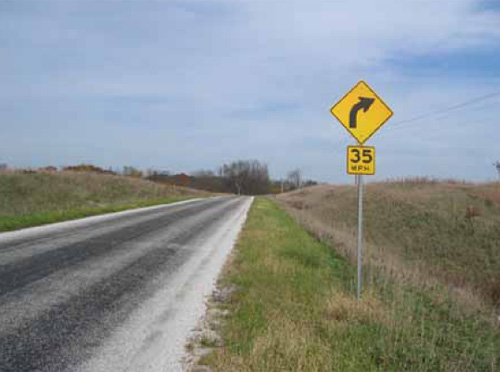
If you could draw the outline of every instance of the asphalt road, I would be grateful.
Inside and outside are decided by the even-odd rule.
[[[203,311],[204,297],[212,290],[214,280],[233,245],[251,203],[251,197],[207,199],[97,217],[11,233],[0,234],[0,371],[172,371],[181,369],[180,363],[186,338]]]

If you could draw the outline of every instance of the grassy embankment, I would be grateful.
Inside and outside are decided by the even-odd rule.
[[[422,179],[370,184],[366,187],[366,197],[364,207],[364,217],[365,239],[367,243],[366,262],[369,269],[367,279],[371,281],[377,279],[377,272],[383,271],[396,279],[429,288],[445,284],[457,298],[470,307],[487,311],[494,307],[500,308],[500,183],[480,184],[476,185],[462,183],[436,182]],[[322,240],[331,243],[346,256],[353,260],[356,254],[357,196],[355,186],[321,186],[284,195],[279,198],[307,229]]]
[[[139,179],[127,177],[99,174],[70,172],[52,173],[27,173],[6,172],[0,174],[0,231],[7,231],[27,227],[51,223],[129,209],[173,202],[201,196],[208,196],[209,194],[179,187],[175,188]]]
[[[355,298],[355,266],[334,251],[329,242],[323,242],[301,228],[298,223],[273,201],[260,198],[254,203],[238,243],[236,253],[221,282],[221,286],[233,286],[237,289],[221,307],[230,310],[219,330],[224,343],[200,361],[217,371],[497,371],[500,367],[500,333],[498,328],[480,314],[467,310],[441,287],[429,288],[410,281],[396,280],[390,272],[371,270],[371,280],[364,292],[363,302],[357,302]],[[352,221],[342,214],[349,213],[348,199],[353,191],[346,187],[345,194],[336,195],[339,190],[327,190],[329,208],[333,208],[332,197],[348,209],[339,212],[342,228],[352,230]],[[405,231],[395,236],[406,242]],[[367,211],[373,202],[368,196]],[[294,195],[294,203],[304,196]],[[383,219],[383,215],[373,212],[375,217]],[[370,241],[373,233],[369,227],[368,234]],[[380,232],[385,240],[391,236]],[[476,234],[483,234],[476,225]],[[321,220],[324,224],[335,219]]]

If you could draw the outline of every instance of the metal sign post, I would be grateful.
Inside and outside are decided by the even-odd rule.
[[[358,301],[361,300],[362,278],[362,273],[363,251],[362,246],[363,238],[363,175],[358,175],[358,230],[357,253],[357,297]]]

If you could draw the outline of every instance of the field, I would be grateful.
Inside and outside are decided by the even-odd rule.
[[[220,316],[211,324],[221,337],[221,342],[204,343],[213,349],[198,362],[214,371],[498,371],[500,367],[500,328],[494,293],[486,284],[498,266],[498,231],[495,224],[498,213],[496,184],[480,186],[415,181],[369,185],[366,196],[368,255],[364,269],[366,284],[361,302],[356,301],[356,268],[353,263],[356,225],[355,188],[351,186],[323,186],[299,191],[277,197],[288,211],[271,199],[258,198],[252,208],[233,257],[219,283],[219,288],[231,288],[230,297],[216,304]],[[470,223],[465,215],[469,205],[479,208]],[[469,261],[461,257],[468,250],[472,251]],[[432,245],[439,245],[438,252],[432,252]],[[448,222],[450,214],[457,218]],[[445,242],[450,237],[454,242]]]
[[[83,217],[87,216],[164,203],[169,203],[190,198],[206,196],[211,194],[189,189],[167,186],[135,178],[112,175],[78,172],[32,172],[28,173],[18,172],[2,172],[0,176],[0,231],[5,231]]]

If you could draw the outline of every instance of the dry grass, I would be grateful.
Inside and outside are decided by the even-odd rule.
[[[363,294],[363,301],[359,301],[354,297],[344,292],[337,291],[333,291],[327,301],[325,317],[338,324],[336,326],[348,326],[353,323],[364,324],[379,324],[389,325],[391,321],[389,316],[390,314],[385,304],[378,300],[373,292],[367,291]]]
[[[219,330],[223,346],[216,347],[213,353],[201,359],[213,371],[487,371],[497,371],[500,346],[500,333],[494,330],[489,323],[463,313],[450,299],[443,296],[435,298],[427,291],[394,281],[382,275],[373,275],[374,281],[364,293],[363,302],[358,302],[355,297],[355,267],[340,257],[328,246],[307,233],[281,209],[269,200],[257,198],[251,209],[248,220],[238,242],[235,257],[221,282],[236,289],[222,306],[229,313]],[[309,192],[300,192],[304,197]]]
[[[459,299],[475,311],[481,310],[491,315],[491,306],[500,306],[500,183],[476,184],[441,182],[419,179],[414,181],[376,183],[367,185],[364,205],[366,250],[365,259],[369,274],[366,279],[371,282],[378,269],[389,274],[394,279],[434,289],[443,285]],[[303,225],[321,239],[331,243],[353,262],[356,256],[357,196],[355,186],[319,186],[278,196],[278,198]],[[467,213],[472,208],[475,214]]]

